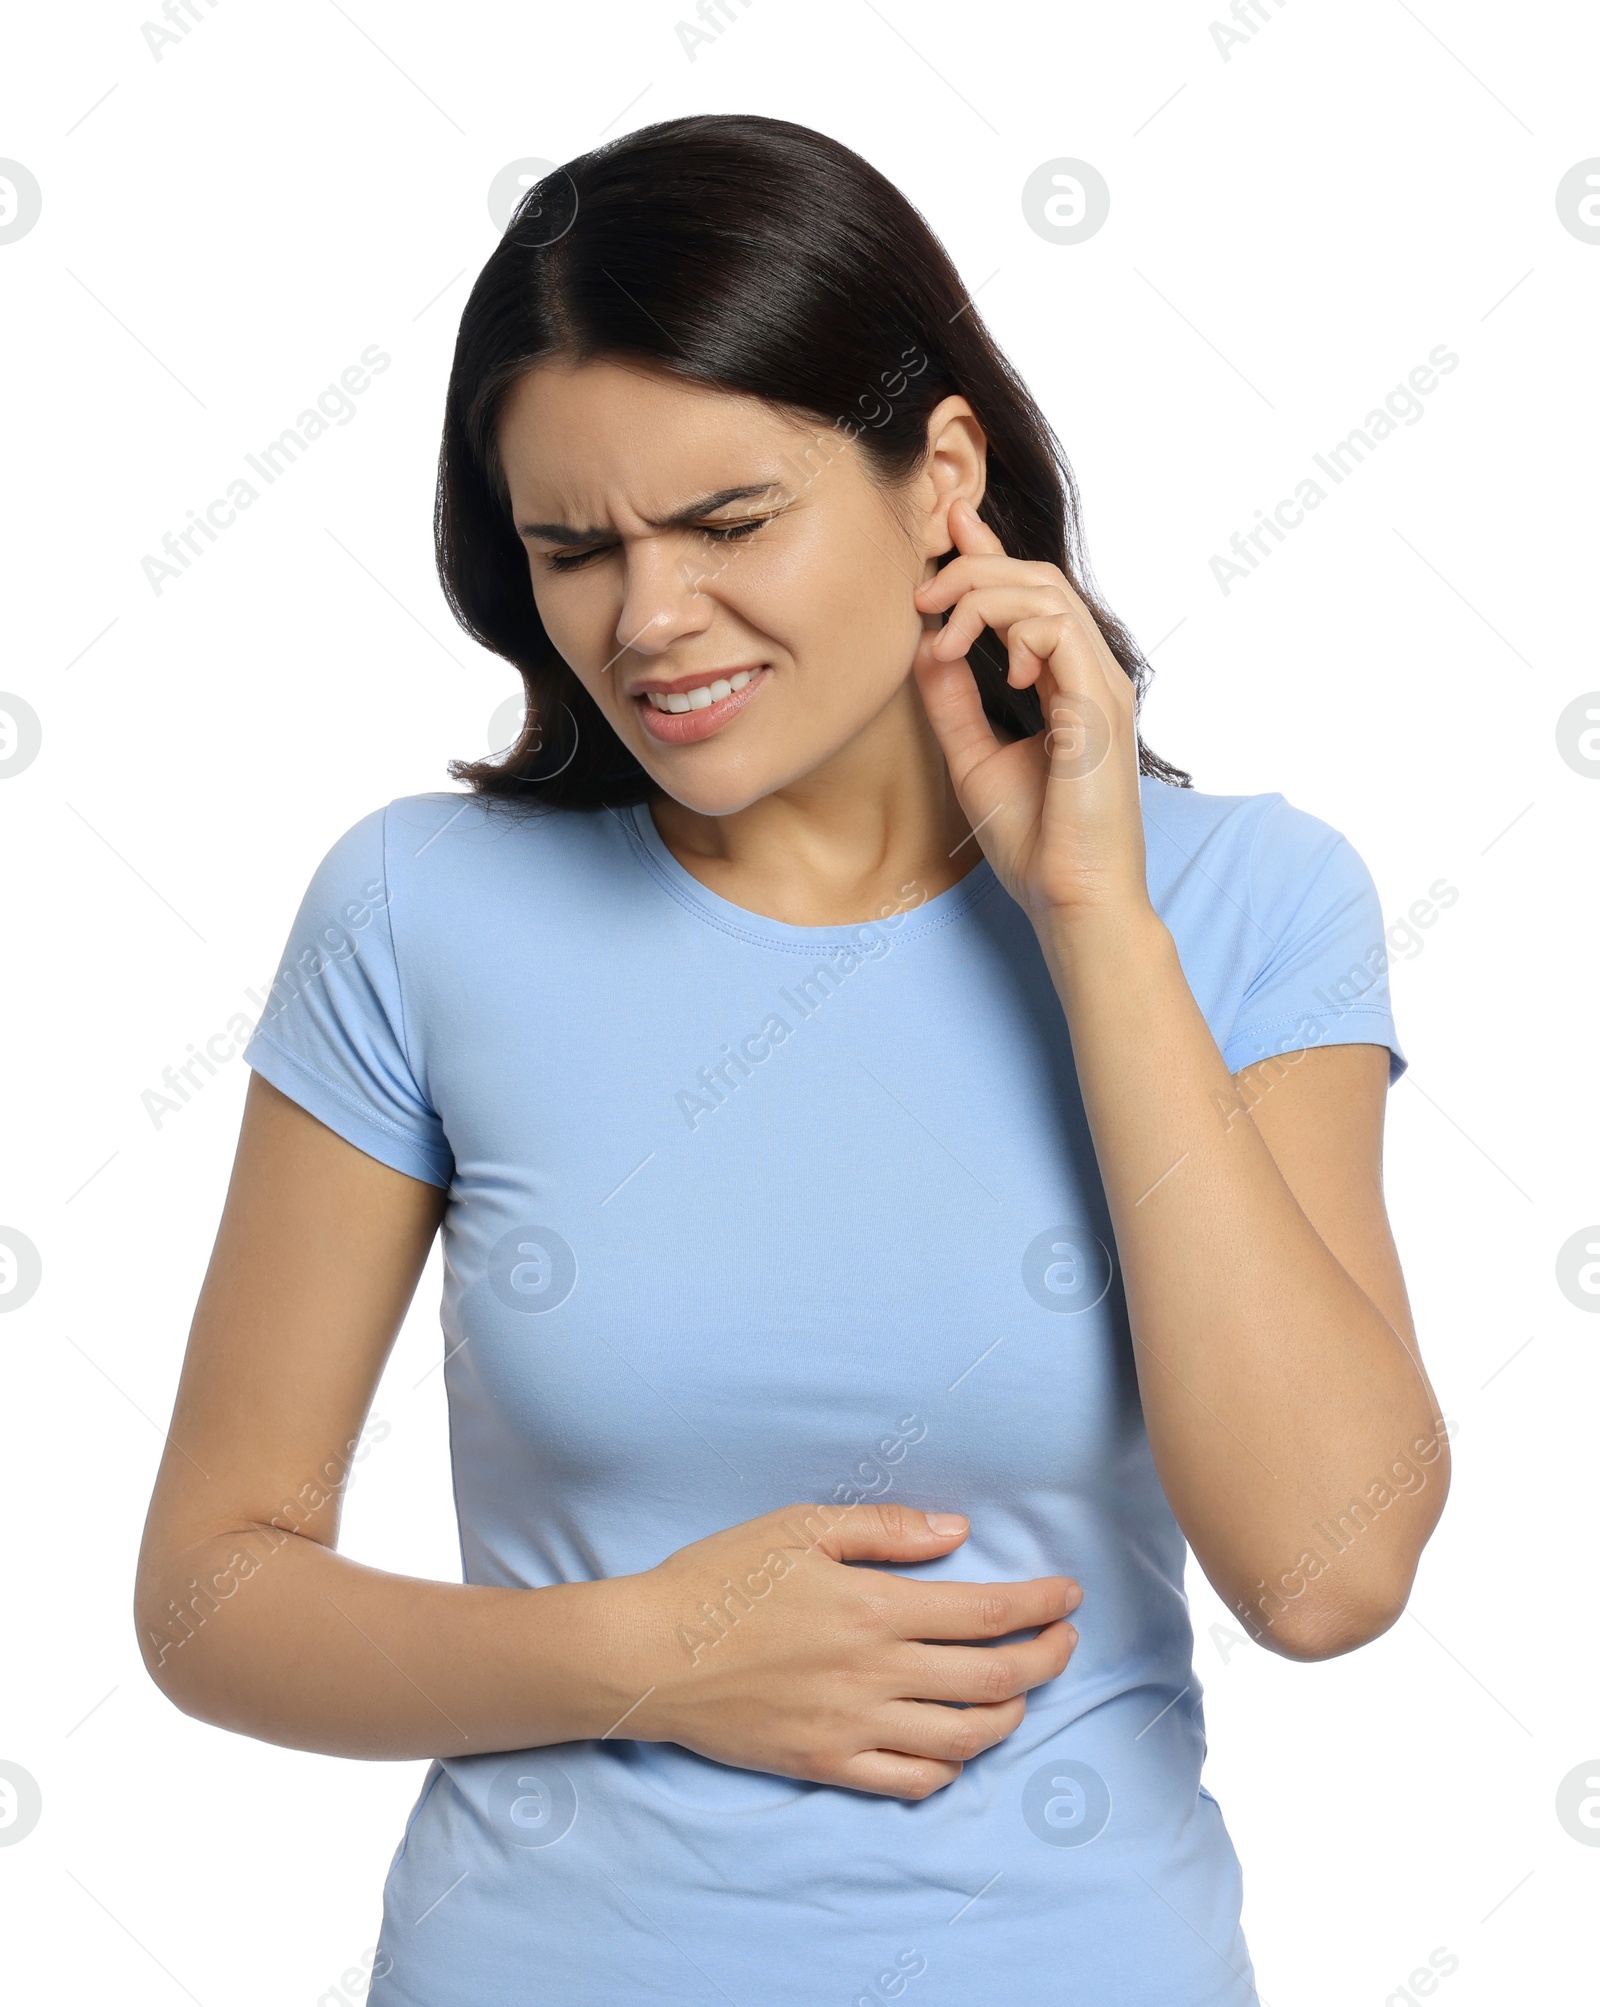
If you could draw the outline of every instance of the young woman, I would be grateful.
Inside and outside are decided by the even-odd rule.
[[[760,117],[697,117],[657,125],[573,162],[529,194],[470,295],[449,386],[437,515],[439,568],[456,617],[525,677],[528,726],[509,757],[454,768],[472,790],[403,797],[340,836],[313,878],[258,1033],[236,1168],[192,1336],[141,1558],[136,1617],[150,1673],[183,1710],[247,1735],[347,1757],[434,1758],[389,1875],[372,1998],[384,2007],[506,2007],[506,2003],[1080,2000],[1102,2007],[1199,2007],[1254,1998],[1235,1853],[1200,1772],[1205,1743],[1183,1582],[1186,1547],[1262,1646],[1298,1660],[1348,1652],[1396,1621],[1446,1491],[1444,1428],[1419,1358],[1379,1181],[1384,1091],[1404,1065],[1387,1002],[1383,920],[1366,867],[1338,832],[1274,794],[1206,796],[1138,740],[1143,658],[1088,585],[1067,463],[919,214],[861,158],[813,131]],[[445,1365],[464,1583],[406,1579],[339,1556],[339,1499],[380,1371],[441,1223]]]

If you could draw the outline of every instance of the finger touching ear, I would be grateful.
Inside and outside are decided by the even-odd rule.
[[[932,654],[932,643],[942,629],[926,631],[913,658],[913,671],[929,722],[942,749],[958,789],[974,766],[1000,748],[966,656],[946,660]]]

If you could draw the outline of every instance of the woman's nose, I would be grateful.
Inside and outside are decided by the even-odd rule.
[[[703,588],[716,569],[698,563],[679,546],[668,540],[643,539],[628,551],[624,597],[615,634],[619,644],[646,654],[662,653],[684,638],[704,631],[710,620],[713,603]]]

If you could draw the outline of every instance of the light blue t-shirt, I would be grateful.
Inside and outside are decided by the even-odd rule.
[[[439,792],[397,799],[342,835],[314,875],[247,1061],[354,1146],[402,1172],[449,1188],[441,1321],[464,1580],[527,1587],[644,1571],[686,1543],[778,1507],[882,1498],[969,1515],[970,1537],[946,1558],[896,1572],[971,1581],[1067,1573],[1083,1583],[1079,1644],[1063,1676],[1029,1693],[1023,1725],[927,1800],[911,1802],[757,1773],[625,1737],[433,1762],[388,1875],[373,2007],[522,2007],[530,2001],[756,2007],[1071,2001],[1090,2007],[1214,2007],[1254,1999],[1236,1855],[1201,1771],[1205,1742],[1179,1534],[1147,1447],[1109,1215],[1077,1084],[1068,1027],[1030,924],[983,860],[956,886],[861,926],[796,927],[748,912],[702,886],[664,847],[646,807],[516,819],[474,797]],[[1321,1043],[1385,1044],[1393,1081],[1405,1065],[1389,1011],[1384,920],[1368,870],[1346,838],[1278,795],[1214,796],[1142,780],[1150,893],[1228,1068]],[[714,1611],[684,1614],[706,1647],[783,1585],[754,1575]]]

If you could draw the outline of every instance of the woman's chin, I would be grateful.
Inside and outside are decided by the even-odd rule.
[[[684,763],[651,762],[646,766],[653,778],[672,799],[687,810],[710,817],[721,817],[736,814],[750,807],[783,784],[778,776],[763,784],[753,783],[748,773],[724,776],[692,775],[681,770]],[[679,770],[661,770],[663,766]]]
[[[671,798],[695,813],[717,817],[734,815],[805,776],[821,763],[821,758],[796,760],[791,749],[787,758],[766,757],[760,744],[706,741],[671,750],[656,744],[629,747],[649,775]]]

